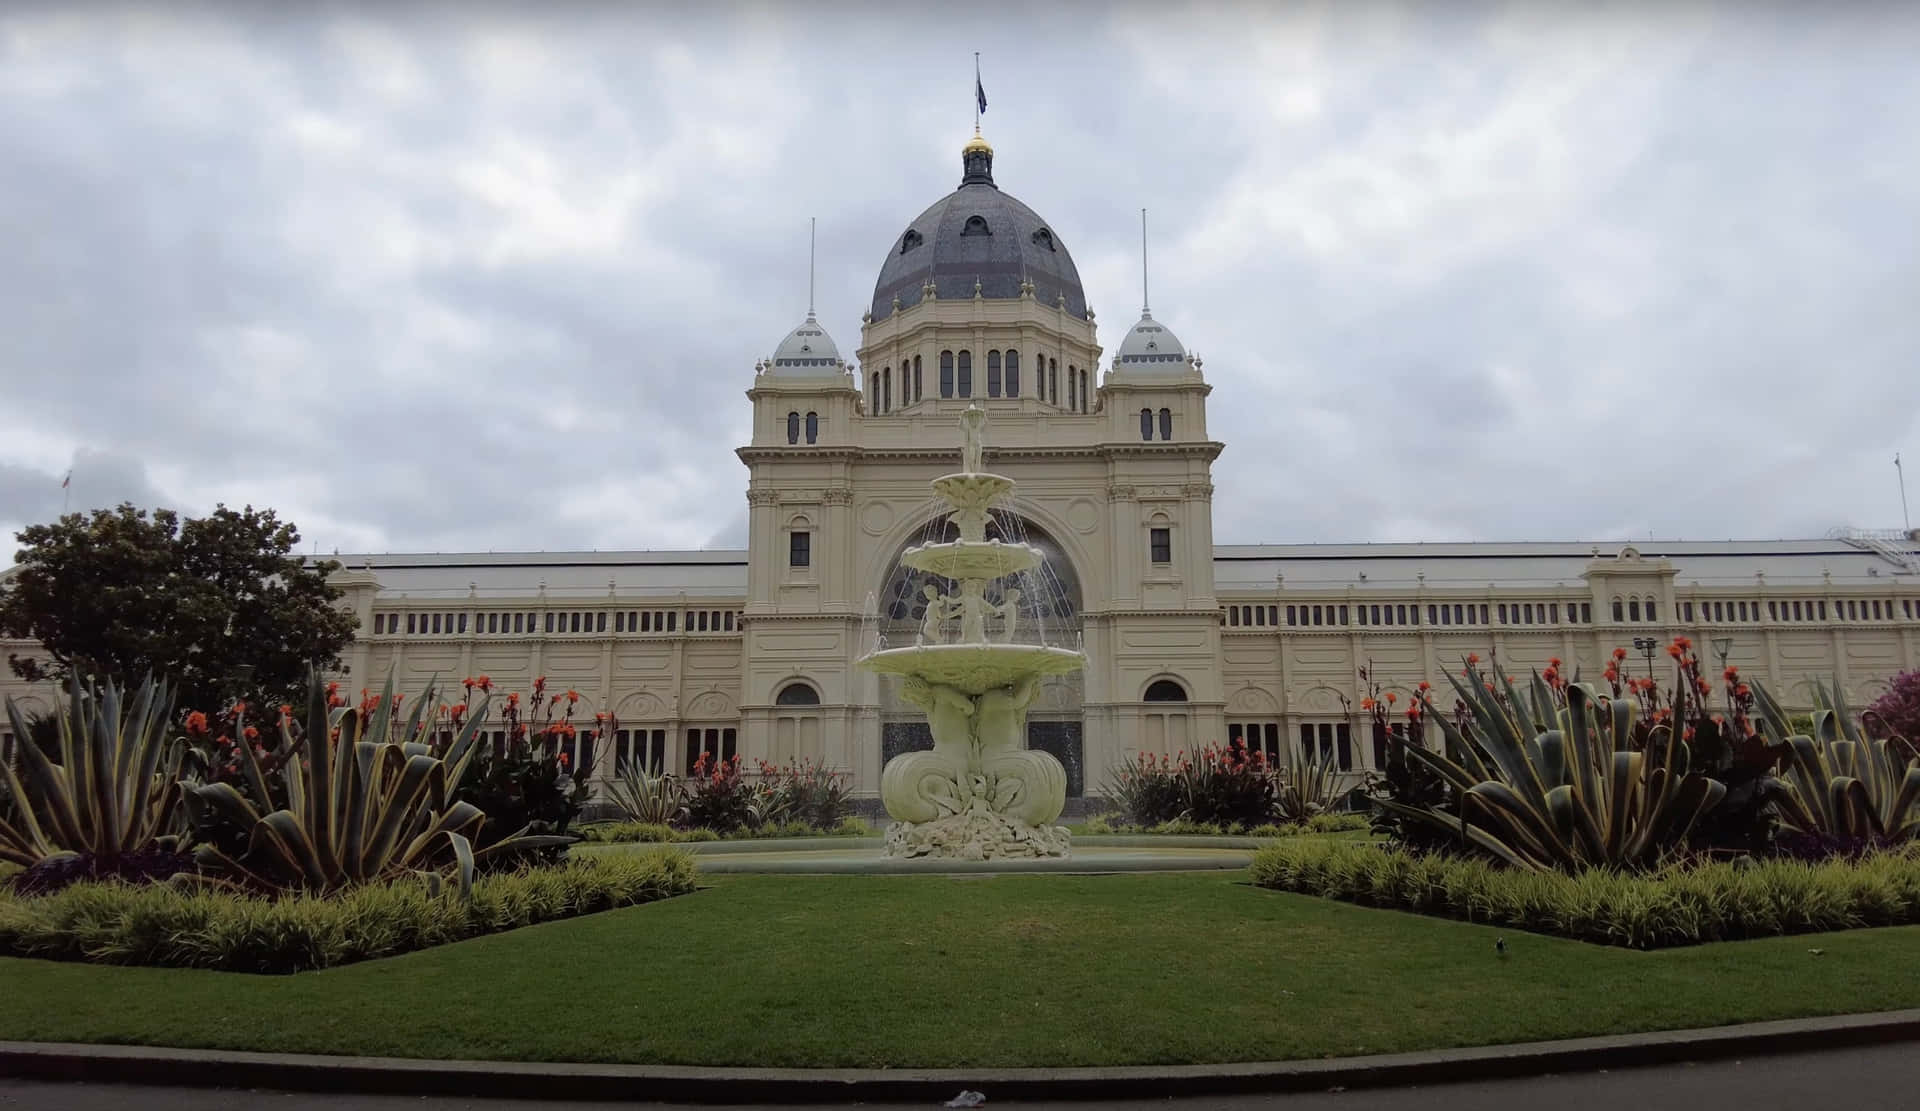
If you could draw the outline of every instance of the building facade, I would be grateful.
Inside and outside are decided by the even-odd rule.
[[[897,556],[942,528],[928,481],[958,468],[960,411],[977,402],[989,411],[987,467],[1019,482],[996,531],[1049,551],[1049,590],[1037,609],[1051,639],[1085,648],[1085,674],[1053,681],[1030,712],[1030,743],[1062,756],[1074,795],[1098,793],[1109,768],[1133,751],[1164,752],[1237,736],[1276,755],[1302,744],[1358,776],[1379,762],[1363,727],[1361,669],[1405,700],[1422,679],[1441,685],[1471,651],[1523,670],[1557,658],[1594,676],[1617,645],[1636,675],[1665,659],[1634,647],[1681,634],[1803,707],[1815,679],[1836,680],[1864,704],[1898,671],[1920,666],[1920,563],[1911,534],[1855,534],[1803,541],[1602,545],[1527,543],[1215,546],[1210,468],[1225,446],[1209,437],[1204,365],[1144,309],[1107,363],[1064,235],[996,185],[991,148],[977,136],[963,150],[962,182],[890,240],[851,364],[811,313],[751,375],[752,440],[736,452],[745,467],[750,536],[745,551],[346,556],[338,580],[362,630],[345,656],[349,685],[378,688],[389,674],[403,692],[483,673],[502,689],[573,688],[611,725],[574,755],[601,775],[629,759],[684,772],[702,751],[773,760],[810,759],[848,772],[858,793],[875,794],[886,758],[929,742],[916,712],[855,662],[884,639],[912,635],[924,603]],[[52,694],[5,678],[0,691],[45,706]]]

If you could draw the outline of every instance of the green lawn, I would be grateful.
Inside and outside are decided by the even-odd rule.
[[[1920,929],[1857,931],[1642,953],[1508,932],[1509,956],[1496,956],[1493,929],[1253,888],[1240,872],[1119,876],[877,877],[729,876],[692,895],[318,973],[281,977],[0,960],[0,1038],[405,1056],[804,1066],[1094,1065],[1303,1058],[1586,1035],[1919,1005]]]

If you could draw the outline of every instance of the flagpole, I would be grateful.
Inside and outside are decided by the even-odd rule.
[[[980,60],[980,52],[975,51],[976,69],[976,94],[974,98],[975,110],[975,133],[979,135],[980,127],[980,113],[978,91],[981,87]]]
[[[1904,472],[1899,453],[1896,453],[1894,461],[1899,480],[1903,512],[1903,523],[1906,531],[1911,538],[1913,531],[1908,508],[1907,497],[1904,485]]]
[[[72,472],[71,469],[63,480],[62,486],[63,492],[63,504],[62,517],[66,516],[70,509],[70,499],[71,493],[70,488],[71,476]]]

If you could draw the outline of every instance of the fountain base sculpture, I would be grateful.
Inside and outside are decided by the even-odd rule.
[[[895,822],[887,830],[885,856],[979,860],[1070,855],[1068,830],[1054,824],[1065,806],[1066,772],[1054,756],[1025,748],[1027,712],[1044,676],[1074,672],[1085,666],[1083,653],[1041,644],[1015,643],[1020,592],[1008,589],[998,605],[987,600],[986,584],[1040,566],[1043,553],[1031,546],[984,539],[989,505],[1014,487],[1010,479],[980,471],[983,410],[976,404],[962,414],[965,445],[962,473],[940,477],[931,484],[951,504],[960,539],[910,548],[900,558],[905,565],[959,582],[958,593],[946,596],[933,586],[926,587],[927,610],[918,645],[872,653],[859,662],[870,671],[904,676],[902,696],[927,714],[933,749],[901,755],[885,765],[881,783],[882,800]],[[943,642],[945,622],[957,616],[961,632],[956,643]],[[988,620],[998,621],[997,636],[988,639]]]

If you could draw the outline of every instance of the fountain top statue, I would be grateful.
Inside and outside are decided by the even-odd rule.
[[[983,471],[985,410],[976,402],[961,414],[963,471],[934,479],[931,486],[949,504],[959,539],[910,547],[900,556],[903,564],[958,583],[953,594],[928,585],[926,613],[916,645],[870,653],[858,662],[870,671],[906,676],[905,697],[926,711],[934,749],[897,756],[882,772],[882,798],[897,823],[888,831],[888,855],[987,858],[1003,856],[1064,856],[1069,842],[1064,828],[1051,826],[1064,807],[1065,771],[1051,755],[1026,749],[1026,715],[1042,676],[1079,671],[1086,661],[1079,651],[1014,641],[1023,591],[1008,587],[997,604],[987,598],[987,583],[1041,567],[1045,555],[1036,547],[984,538],[991,504],[1014,487],[1012,480]],[[946,640],[947,621],[959,618],[959,637]]]

